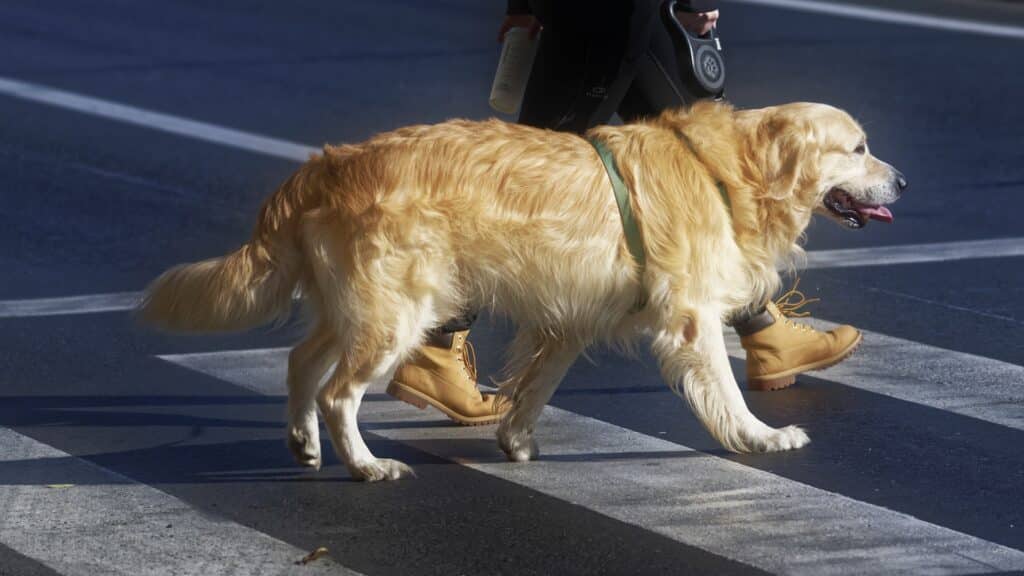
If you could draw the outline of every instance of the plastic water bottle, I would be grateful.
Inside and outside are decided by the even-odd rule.
[[[496,111],[507,114],[514,114],[520,107],[537,49],[539,38],[530,39],[530,29],[522,27],[514,27],[506,32],[500,57],[489,100],[490,106]]]

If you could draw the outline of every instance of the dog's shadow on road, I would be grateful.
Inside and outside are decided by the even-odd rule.
[[[227,396],[132,396],[110,397],[82,396],[27,396],[6,398],[0,413],[0,425],[74,455],[59,455],[52,450],[27,450],[23,459],[8,459],[0,469],[0,485],[88,485],[139,482],[158,484],[337,482],[353,482],[335,456],[326,431],[322,431],[323,470],[318,473],[295,464],[284,443],[284,396],[231,395]],[[389,430],[407,434],[412,430],[453,429],[450,421],[440,418],[436,420],[369,422],[361,425],[375,453],[382,458],[396,458],[412,466],[531,466],[507,461],[489,427],[481,438],[482,429],[453,428],[475,437],[400,438],[400,442],[381,435]],[[634,461],[653,466],[666,459],[707,456],[710,452],[685,450],[637,451],[608,451],[595,439],[592,452],[562,452],[554,441],[546,452],[544,438],[540,438],[540,454],[534,464]],[[118,473],[110,475],[90,464]]]

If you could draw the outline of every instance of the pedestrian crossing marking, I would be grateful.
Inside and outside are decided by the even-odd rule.
[[[1001,570],[1024,570],[1024,553],[903,514],[761,471],[671,442],[548,405],[535,431],[542,458],[526,464],[507,463],[493,440],[493,427],[436,426],[439,414],[419,410],[385,396],[382,389],[373,389],[363,402],[359,420],[370,435],[398,441],[428,453],[496,477],[581,506],[724,557],[776,573],[797,574],[889,574],[895,568],[905,571],[967,574]],[[263,394],[283,395],[287,349],[264,349],[161,356],[164,360]],[[687,412],[680,402],[681,418]]]
[[[0,482],[0,542],[66,576],[95,576],[101,574],[130,574],[134,576],[207,576],[214,574],[252,575],[359,576],[327,557],[302,567],[293,565],[308,552],[255,530],[201,510],[146,484],[142,484],[78,458],[9,429],[0,426],[0,462],[11,478],[25,477],[23,481]],[[34,484],[32,476],[47,466],[63,476],[82,478],[82,483]],[[34,471],[26,476],[18,475],[19,466]]]

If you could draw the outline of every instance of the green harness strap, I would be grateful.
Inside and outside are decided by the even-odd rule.
[[[588,139],[596,150],[605,167],[614,192],[620,215],[628,249],[636,262],[640,269],[641,289],[637,302],[634,306],[634,312],[643,309],[647,302],[648,298],[646,290],[642,284],[643,275],[646,262],[646,258],[642,236],[631,206],[629,192],[618,170],[612,153],[602,141],[592,137]]]
[[[633,310],[635,312],[643,309],[648,300],[648,295],[642,284],[643,275],[646,262],[646,258],[642,236],[631,206],[629,192],[619,172],[612,153],[602,141],[591,136],[588,140],[596,150],[605,167],[615,195],[626,240],[627,247],[640,269],[641,291]],[[732,211],[730,198],[723,182],[716,179],[716,186],[730,217]],[[680,130],[676,132],[686,144],[695,157],[700,161],[700,157],[688,136]]]
[[[728,213],[731,218],[732,212],[731,200],[724,183],[720,180],[716,179],[715,183],[719,193],[726,207]],[[675,131],[677,135],[687,146],[696,159],[702,164],[701,157],[691,139],[682,130],[676,129]]]

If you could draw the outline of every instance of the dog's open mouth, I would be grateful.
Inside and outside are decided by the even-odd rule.
[[[869,220],[877,220],[888,223],[893,222],[894,218],[890,210],[884,206],[864,204],[856,201],[846,192],[838,188],[833,188],[824,198],[824,206],[843,223],[850,228],[857,229],[864,227]]]

